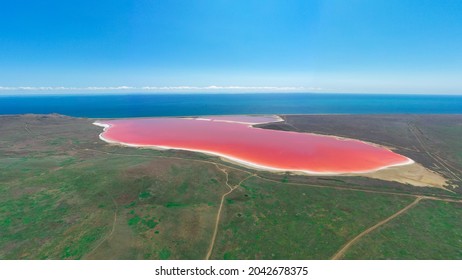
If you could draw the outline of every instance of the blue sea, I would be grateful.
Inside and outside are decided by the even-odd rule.
[[[303,94],[299,93],[289,94],[262,94],[150,94],[100,95],[30,96],[6,96],[0,97],[0,115],[33,113],[40,114],[57,113],[70,116],[97,118],[144,117],[151,116],[186,116],[209,115],[246,114],[462,114],[462,96],[448,95],[408,95],[362,94]]]

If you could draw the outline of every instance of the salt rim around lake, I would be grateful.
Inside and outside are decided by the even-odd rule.
[[[209,116],[205,117],[175,118],[147,118],[125,119],[102,121],[97,121],[92,124],[105,128],[99,136],[101,140],[110,143],[133,147],[138,147],[160,149],[164,150],[169,149],[184,150],[202,153],[221,157],[235,163],[255,169],[279,172],[287,172],[300,173],[310,175],[334,175],[365,174],[374,172],[388,168],[413,164],[414,161],[404,156],[397,154],[386,148],[375,144],[353,139],[327,135],[289,131],[271,130],[254,127],[254,125],[267,123],[285,121],[278,116]],[[224,126],[211,127],[211,132],[222,133],[226,133],[226,127],[221,131],[212,131],[221,129],[225,126],[231,130],[240,130],[239,133],[255,134],[255,130],[264,130],[266,134],[270,133],[277,136],[289,139],[291,134],[295,143],[274,143],[274,150],[269,146],[267,153],[273,153],[279,151],[284,152],[284,148],[294,156],[294,151],[290,150],[292,145],[303,144],[303,148],[311,148],[305,142],[301,143],[299,138],[306,138],[305,140],[314,142],[318,140],[313,146],[323,146],[318,143],[323,140],[332,142],[332,138],[336,141],[346,141],[343,143],[333,143],[337,145],[351,143],[358,153],[368,151],[372,154],[366,159],[371,160],[371,159],[378,160],[372,156],[380,153],[388,158],[392,158],[391,162],[386,164],[382,164],[375,162],[373,167],[365,169],[341,170],[333,168],[321,170],[313,168],[293,168],[289,167],[273,166],[259,162],[255,162],[214,150],[210,150],[190,147],[182,147],[178,145],[153,144],[140,143],[136,141],[127,141],[121,137],[114,136],[114,130],[118,129],[122,131],[128,128],[128,133],[132,127],[139,126],[139,122],[146,122],[154,128],[156,124],[161,128],[167,124],[161,122],[169,122],[178,125],[182,120],[191,122],[188,124],[197,125],[199,123],[190,123],[194,121],[208,123],[223,123]],[[131,131],[131,135],[138,133],[145,133],[147,126],[145,126],[140,130]],[[346,152],[347,155],[352,153],[346,148],[342,148],[334,147],[341,151]],[[261,148],[259,143],[252,143],[252,138],[247,145],[258,145],[253,148]],[[313,162],[308,157],[306,163]],[[211,141],[205,136],[205,141]],[[324,146],[325,152],[330,153]],[[127,137],[127,133],[123,134],[121,135]],[[244,149],[246,143],[239,143],[244,145]],[[166,131],[159,131],[160,134]],[[320,152],[315,150],[315,154]],[[163,129],[169,129],[169,126]],[[187,134],[181,137],[187,137]],[[180,126],[185,125],[180,123]],[[213,145],[213,138],[211,142]],[[226,145],[233,145],[229,143]]]

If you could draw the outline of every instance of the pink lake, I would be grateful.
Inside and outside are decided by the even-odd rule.
[[[272,122],[282,120],[277,117],[271,116],[214,116],[210,117],[186,118],[138,118],[97,121],[96,125],[105,126],[105,130],[99,137],[108,142],[134,146],[197,151],[220,156],[242,164],[256,168],[269,170],[296,171],[314,174],[329,174],[362,173],[374,171],[388,167],[412,163],[413,161],[386,148],[357,140],[315,134],[272,130],[252,127],[253,124]]]

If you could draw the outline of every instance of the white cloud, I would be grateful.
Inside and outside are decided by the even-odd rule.
[[[305,87],[283,86],[221,86],[211,85],[209,86],[144,86],[140,87],[128,86],[100,86],[78,87],[70,87],[36,86],[24,86],[10,87],[0,86],[0,91],[7,92],[23,91],[28,92],[38,91],[39,92],[94,92],[113,91],[120,92],[129,91],[136,92],[134,91],[145,92],[184,92],[195,91],[216,92],[214,91],[222,92],[226,91],[237,92],[263,92],[267,91],[272,92],[299,92],[322,91],[324,89],[317,87]]]

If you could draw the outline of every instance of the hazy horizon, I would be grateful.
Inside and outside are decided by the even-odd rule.
[[[62,90],[58,88],[56,89],[29,89],[25,90],[17,89],[10,90],[0,89],[0,97],[10,97],[57,96],[91,96],[126,95],[211,95],[250,95],[254,94],[259,95],[278,94],[323,95],[384,95],[425,96],[462,96],[462,93],[447,93],[443,92],[439,93],[401,92],[341,92],[327,91],[323,92],[319,91],[291,90],[259,90],[225,90],[227,89],[215,90],[208,89],[202,90],[156,90],[128,89],[123,90],[119,89],[102,89],[96,90],[83,88],[78,90],[74,89],[70,89]]]

